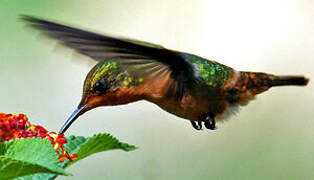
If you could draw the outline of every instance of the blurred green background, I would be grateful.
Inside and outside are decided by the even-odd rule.
[[[52,0],[1,0],[0,7],[0,112],[26,113],[33,123],[38,123],[52,130],[57,131],[79,102],[84,78],[91,67],[91,62],[85,57],[74,54],[71,50],[60,47],[53,40],[41,37],[39,33],[26,27],[18,18],[20,14],[32,15],[75,25],[99,32],[138,39],[161,44],[169,48],[200,55],[209,59],[213,59],[239,70],[258,71],[280,74],[303,74],[314,80],[314,0],[267,0],[263,1],[251,0],[197,0],[193,1],[145,0],[130,1],[122,0]],[[96,133],[107,132],[117,137],[122,141],[137,145],[141,148],[131,153],[120,151],[99,153],[67,169],[75,175],[71,177],[61,177],[57,179],[150,179],[154,180],[175,179],[314,179],[314,87],[311,81],[307,88],[293,87],[274,88],[263,94],[226,122],[218,124],[218,130],[198,132],[191,127],[190,123],[163,111],[155,105],[147,102],[139,102],[122,106],[98,108],[79,118],[67,133],[77,135],[91,136]]]

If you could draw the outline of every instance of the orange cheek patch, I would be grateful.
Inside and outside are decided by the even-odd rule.
[[[130,88],[120,88],[113,92],[108,92],[103,95],[90,95],[92,96],[88,97],[87,104],[87,109],[90,109],[101,106],[109,106],[116,105],[125,104],[142,99],[138,94],[139,93],[135,91]]]
[[[154,79],[144,78],[143,82],[137,86],[123,87],[118,88],[114,90],[109,91],[102,95],[92,94],[87,97],[87,109],[90,109],[101,106],[109,106],[116,105],[125,104],[136,101],[146,99],[146,100],[151,99],[158,99],[165,96],[173,86],[173,81],[169,77],[169,73],[165,72],[162,76],[158,76],[158,77]]]

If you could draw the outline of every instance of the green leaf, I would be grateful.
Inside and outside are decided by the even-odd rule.
[[[109,150],[120,149],[126,151],[131,151],[137,149],[135,146],[120,142],[120,141],[109,134],[97,134],[92,137],[88,138],[87,138],[80,136],[69,136],[67,139],[68,142],[64,145],[66,149],[69,154],[77,154],[78,158],[74,161],[70,162],[71,161],[67,160],[62,163],[61,162],[61,167],[65,168],[79,161],[80,160],[85,158],[93,154],[100,152]],[[18,178],[18,180],[51,180],[57,177],[57,175],[53,174],[34,174],[36,175],[25,176],[27,177]]]
[[[0,180],[11,179],[31,174],[38,173],[51,173],[61,175],[69,175],[60,165],[58,161],[58,156],[52,147],[51,143],[47,139],[37,138],[28,138],[24,139],[20,139],[13,141],[0,142]]]
[[[120,149],[126,151],[131,151],[137,149],[135,146],[124,143],[119,142],[119,140],[113,137],[109,134],[99,134],[89,138],[85,138],[81,136],[71,136],[67,138],[68,142],[65,146],[66,150],[70,153],[74,153],[78,155],[78,159],[72,162],[66,161],[63,166],[67,167],[67,166],[71,165],[79,160],[80,160],[91,155],[92,154],[100,152],[109,150]]]

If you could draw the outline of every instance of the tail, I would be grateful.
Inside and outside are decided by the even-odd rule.
[[[234,85],[229,92],[231,96],[229,97],[232,97],[228,100],[232,103],[238,103],[241,105],[246,105],[249,101],[250,100],[254,98],[254,96],[268,90],[270,88],[276,86],[285,86],[289,85],[302,86],[308,85],[309,79],[304,77],[305,76],[277,76],[270,74],[259,72],[248,72],[240,71],[240,75]]]
[[[303,77],[305,76],[277,76],[270,74],[258,72],[242,72],[244,71],[240,72],[240,77],[236,83],[234,88],[240,90],[241,92],[245,92],[249,91],[250,93],[254,95],[259,94],[267,90],[272,87],[277,86],[285,86],[289,85],[304,86],[308,84],[309,80],[310,79]]]
[[[305,76],[275,76],[273,80],[270,82],[270,86],[284,86],[289,85],[302,86],[306,86],[308,84],[309,80],[310,79],[303,77]]]

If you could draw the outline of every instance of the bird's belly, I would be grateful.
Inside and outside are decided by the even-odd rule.
[[[205,101],[200,101],[195,99],[198,99],[194,97],[189,94],[185,94],[180,102],[179,100],[178,100],[172,97],[167,97],[169,98],[164,97],[154,102],[156,104],[164,110],[179,117],[190,120],[194,121],[198,121],[201,120],[202,115],[209,112],[209,103]]]
[[[196,121],[200,121],[204,120],[202,118],[204,114],[210,113],[215,115],[216,122],[217,121],[221,121],[226,120],[230,117],[235,114],[239,111],[239,105],[231,105],[228,103],[224,103],[218,104],[214,107],[220,106],[222,108],[211,108],[210,105],[201,103],[197,104],[181,105],[183,104],[178,102],[172,101],[166,101],[168,102],[160,103],[155,103],[159,106],[164,110],[179,117],[189,120]]]
[[[195,111],[195,109],[191,108],[183,108],[178,105],[174,104],[166,103],[168,104],[158,104],[161,108],[170,113],[182,118],[190,120],[196,121],[200,120],[200,115],[201,117],[202,112]]]

